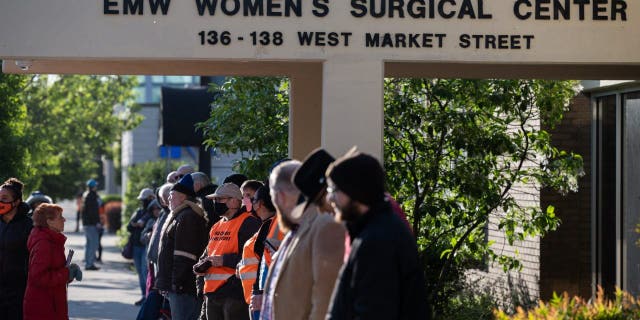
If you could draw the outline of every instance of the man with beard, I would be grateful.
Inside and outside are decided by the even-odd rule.
[[[319,206],[324,202],[320,199],[325,193],[324,171],[334,159],[326,151],[319,149],[310,154],[301,166],[298,162],[290,161],[278,165],[270,176],[271,194],[280,221],[291,230],[283,241],[269,274],[265,288],[265,301],[260,317],[264,319],[285,319],[290,320],[315,319],[319,320],[325,318],[332,290],[343,259],[345,230],[331,215],[324,213]],[[296,207],[300,193],[305,196],[306,201]]]
[[[327,190],[329,199],[336,212],[336,218],[345,222],[351,239],[351,251],[341,270],[335,286],[327,319],[426,319],[426,312],[423,271],[418,260],[416,241],[399,217],[393,213],[389,203],[385,199],[385,180],[383,168],[374,157],[353,150],[330,165],[326,173],[328,186]]]
[[[257,232],[261,224],[260,219],[242,209],[242,194],[239,187],[233,183],[224,183],[212,194],[206,197],[214,200],[215,213],[221,216],[220,220],[212,226],[209,235],[209,241],[204,254],[199,263],[192,268],[197,275],[204,275],[204,289],[206,312],[206,319],[225,320],[240,320],[249,318],[248,306],[245,301],[241,281],[236,276],[236,267],[242,256],[242,250],[245,242]]]

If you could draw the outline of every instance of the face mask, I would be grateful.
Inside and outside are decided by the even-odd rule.
[[[228,210],[228,208],[226,204],[224,203],[214,202],[214,213],[217,215],[221,215],[225,214]]]
[[[4,202],[0,201],[0,215],[3,215],[9,213],[14,207],[13,202]]]
[[[244,207],[245,207],[248,212],[252,212],[252,206],[251,199],[246,197],[242,199],[242,203]]]

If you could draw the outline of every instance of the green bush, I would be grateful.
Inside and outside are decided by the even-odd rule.
[[[604,320],[625,320],[640,319],[640,304],[633,296],[617,288],[614,300],[605,299],[604,289],[599,288],[596,297],[595,301],[587,301],[579,297],[574,297],[570,298],[566,292],[559,296],[554,293],[552,300],[547,303],[540,301],[537,307],[530,310],[525,310],[519,307],[514,315],[509,315],[502,310],[495,310],[494,314],[497,320],[583,320],[591,319]]]
[[[143,188],[150,188],[154,190],[165,183],[167,174],[185,163],[174,161],[156,160],[158,161],[149,161],[141,163],[128,167],[128,181],[126,187],[124,199],[124,211],[122,216],[123,228],[117,233],[121,238],[121,243],[123,246],[128,236],[128,232],[125,227],[132,215],[139,206],[139,201],[137,197]]]
[[[120,195],[114,194],[109,194],[101,197],[103,204],[104,204],[115,201],[122,201],[122,197]]]

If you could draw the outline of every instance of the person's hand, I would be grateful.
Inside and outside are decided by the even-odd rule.
[[[251,295],[249,307],[250,311],[257,311],[261,310],[262,302],[262,294],[258,295]]]
[[[215,255],[213,256],[209,256],[207,259],[212,262],[212,266],[214,267],[218,267],[223,265],[223,256],[219,255]]]
[[[75,280],[80,281],[82,280],[82,272],[80,268],[77,264],[73,263],[71,264],[70,264],[68,268],[69,270],[69,282],[72,282],[75,278]]]
[[[166,298],[168,295],[168,291],[164,290],[160,290],[159,292],[162,296]]]

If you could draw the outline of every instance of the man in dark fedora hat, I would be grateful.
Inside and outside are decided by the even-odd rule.
[[[290,214],[290,219],[296,224],[281,246],[274,266],[270,271],[265,288],[265,305],[260,319],[325,319],[330,298],[338,272],[343,261],[345,230],[342,225],[336,222],[331,214],[323,213],[318,204],[322,204],[326,186],[324,172],[334,158],[322,149],[315,149],[296,170],[280,170],[288,167],[286,162],[276,167],[269,181],[275,187],[276,193],[279,188],[278,183],[287,183],[304,195],[305,201],[294,208]],[[273,201],[278,206],[279,200]]]

